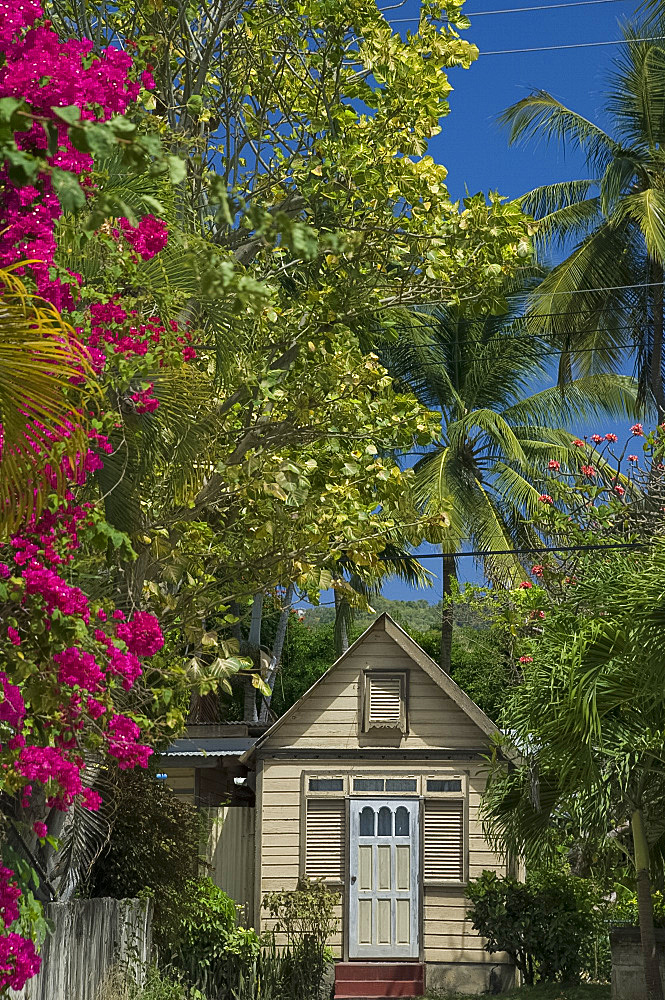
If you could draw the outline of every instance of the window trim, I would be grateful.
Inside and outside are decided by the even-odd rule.
[[[403,734],[407,734],[408,702],[408,670],[385,670],[374,668],[367,668],[362,671],[360,715],[360,732],[368,733],[375,729],[380,730],[398,731]],[[390,722],[369,722],[369,684],[372,679],[388,678],[393,679],[397,677],[400,681],[400,717],[398,723]]]
[[[424,799],[439,799],[443,798],[454,799],[468,799],[468,772],[462,771],[439,771],[431,773],[422,773],[422,795]],[[452,791],[434,791],[428,790],[428,781],[432,780],[445,781],[458,780],[462,781],[460,790]]]

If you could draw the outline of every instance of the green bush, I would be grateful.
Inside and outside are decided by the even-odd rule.
[[[268,893],[264,896],[263,907],[275,920],[273,934],[285,936],[286,946],[282,951],[282,987],[285,998],[300,997],[304,1000],[316,1000],[320,993],[326,969],[332,961],[332,955],[328,947],[328,941],[336,933],[338,926],[335,909],[340,900],[339,894],[327,888],[323,882],[300,879],[295,890]]]
[[[175,929],[174,921],[180,909],[183,884],[197,874],[201,839],[201,820],[195,808],[177,798],[172,791],[156,778],[154,768],[146,771],[140,769],[118,772],[116,812],[110,841],[93,866],[89,890],[90,896],[109,896],[119,899],[150,895],[154,902],[153,934],[158,947],[163,948],[172,937]]]
[[[525,884],[511,878],[500,878],[493,872],[486,871],[467,887],[467,896],[471,903],[469,911],[473,927],[487,939],[486,949],[492,953],[506,951],[521,971],[527,984],[531,985],[537,980],[574,982],[583,974],[595,976],[598,964],[598,946],[604,947],[607,934],[607,908],[595,883],[560,871],[547,870],[530,874]]]
[[[189,880],[182,888],[176,922],[162,958],[182,972],[188,983],[212,997],[225,988],[229,978],[229,959],[233,957],[233,966],[240,960],[250,961],[253,950],[258,948],[258,939],[254,931],[237,928],[238,907],[236,903],[209,879]]]
[[[150,967],[146,973],[145,982],[141,985],[137,985],[135,981],[121,970],[117,969],[109,976],[97,994],[95,1000],[196,1000],[195,996],[190,998],[182,983],[161,973],[155,967]]]
[[[638,927],[638,914],[637,897],[635,892],[621,885],[615,886],[616,900],[610,909],[610,919],[613,924],[626,925]],[[657,928],[665,928],[665,897],[662,891],[654,891],[652,896],[653,900],[654,923]]]

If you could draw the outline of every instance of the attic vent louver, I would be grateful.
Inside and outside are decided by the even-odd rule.
[[[376,727],[384,727],[405,730],[405,721],[406,717],[405,702],[406,677],[405,673],[378,674],[368,672],[365,676],[365,729]]]
[[[424,879],[432,881],[464,881],[464,869],[463,802],[455,800],[447,801],[425,801],[424,820]]]
[[[342,882],[344,877],[345,807],[344,799],[311,799],[307,800],[306,822],[305,873],[308,878]]]

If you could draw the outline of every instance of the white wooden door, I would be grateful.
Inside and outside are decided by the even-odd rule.
[[[419,958],[419,818],[418,799],[351,799],[350,804],[349,958],[380,959]]]

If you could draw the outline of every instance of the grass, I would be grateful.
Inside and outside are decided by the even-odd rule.
[[[568,985],[553,983],[542,983],[532,987],[524,986],[499,995],[501,1000],[610,1000],[611,990],[610,984],[590,984]],[[478,1000],[478,995],[467,995],[441,991],[428,993],[424,1000]]]

